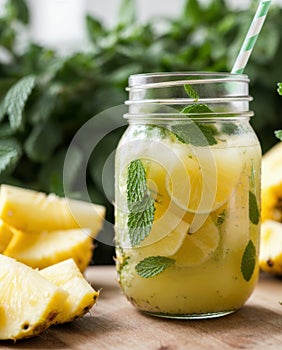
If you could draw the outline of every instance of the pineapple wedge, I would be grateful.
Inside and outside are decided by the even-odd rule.
[[[0,253],[2,253],[6,248],[10,241],[13,236],[13,234],[9,226],[1,220],[0,221]]]
[[[92,237],[95,237],[101,229],[105,215],[105,207],[91,203],[65,198],[60,198],[53,194],[46,195],[45,193],[38,192],[26,189],[8,185],[1,185],[0,192],[0,218],[9,225],[19,230],[29,233],[35,233],[43,231],[65,230],[79,228],[87,228],[91,229]]]
[[[262,223],[266,220],[272,220],[282,222],[282,142],[279,142],[267,152],[264,155],[262,159],[262,213],[261,211],[262,219]]]
[[[63,289],[67,291],[69,295],[64,305],[63,311],[58,316],[56,319],[56,323],[61,323],[70,322],[78,317],[82,317],[92,308],[99,296],[99,292],[95,291],[86,280],[72,258],[38,271],[42,276]]]
[[[89,230],[84,229],[74,229],[72,230],[68,230],[34,233],[27,234],[20,231],[15,230],[12,238],[3,254],[13,258],[32,267],[41,269],[65,260],[69,258],[73,258],[81,271],[83,272],[90,262],[93,251],[93,241]]]
[[[13,259],[0,254],[0,324],[0,339],[4,340],[11,339],[15,340],[30,337],[40,333],[56,322],[57,316],[62,312],[64,304],[68,296],[68,293],[47,280],[36,271],[29,267]]]
[[[270,220],[267,220],[261,224],[261,246],[259,258],[259,262],[261,270],[277,275],[282,275],[282,223]]]

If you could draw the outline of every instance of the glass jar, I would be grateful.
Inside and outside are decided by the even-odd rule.
[[[120,285],[127,299],[141,311],[158,316],[185,319],[212,318],[232,313],[244,304],[254,289],[259,273],[258,263],[260,218],[260,179],[261,149],[257,138],[249,122],[254,113],[249,108],[248,76],[244,75],[234,75],[226,73],[189,73],[162,73],[134,75],[129,78],[129,94],[127,118],[129,125],[119,143],[116,153],[115,186],[115,221],[116,263]]]

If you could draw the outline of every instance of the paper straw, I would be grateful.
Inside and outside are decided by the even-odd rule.
[[[243,73],[253,49],[259,34],[266,18],[269,8],[271,4],[271,0],[266,1],[260,1],[258,8],[249,29],[240,51],[232,69],[231,73],[235,74],[239,74]]]

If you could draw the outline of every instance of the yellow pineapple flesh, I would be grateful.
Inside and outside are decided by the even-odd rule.
[[[48,267],[39,271],[41,275],[59,287],[67,291],[69,295],[64,305],[63,311],[58,316],[55,323],[62,323],[69,322],[77,318],[85,315],[90,310],[97,300],[100,292],[95,291],[92,287],[86,280],[72,258],[64,261]]]
[[[12,230],[11,230],[9,226],[0,219],[0,253],[2,253],[6,248],[10,241],[13,236]]]
[[[23,232],[15,230],[12,238],[3,254],[16,259],[34,268],[42,269],[49,266],[70,258],[73,258],[80,270],[83,272],[90,262],[92,257],[93,249],[93,241],[89,231],[81,229],[75,229],[71,230],[68,230],[34,233],[27,234]]]
[[[37,233],[41,231],[46,231],[63,230],[79,228],[89,228],[94,238],[101,229],[105,215],[105,207],[91,203],[65,198],[61,198],[53,194],[46,195],[45,193],[38,192],[26,189],[8,185],[1,185],[0,192],[0,219],[16,229],[29,233]]]
[[[47,280],[36,271],[29,267],[13,259],[0,254],[0,340],[6,340],[10,339],[15,340],[30,337],[41,333],[55,323],[58,316],[62,311],[65,302],[68,296],[68,293]]]

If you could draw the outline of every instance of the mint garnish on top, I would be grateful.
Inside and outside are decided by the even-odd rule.
[[[185,143],[200,147],[217,144],[217,140],[214,136],[216,133],[216,129],[211,125],[202,122],[198,122],[191,120],[190,124],[186,123],[184,125],[180,124],[172,126],[172,132],[175,134],[179,141]],[[186,114],[188,118],[188,114],[199,114],[212,113],[212,110],[205,104],[198,103],[199,96],[196,90],[189,84],[185,84],[184,88],[187,95],[194,99],[194,103],[190,105],[184,107],[181,111],[182,114]]]
[[[152,225],[154,220],[154,211],[155,213],[154,201],[151,197],[150,193],[147,187],[146,178],[146,172],[141,160],[137,159],[130,162],[128,166],[127,185],[127,203],[129,211],[127,224],[129,231],[129,235],[130,241],[133,247],[138,245],[147,237],[151,230]]]

